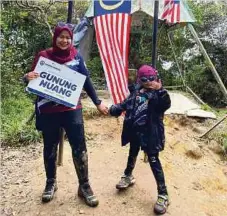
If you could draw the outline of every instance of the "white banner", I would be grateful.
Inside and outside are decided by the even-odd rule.
[[[29,82],[27,87],[27,91],[55,102],[69,107],[73,107],[77,105],[86,77],[78,72],[71,69],[65,65],[59,64],[44,57],[40,57],[38,62],[34,70],[35,72],[39,73],[39,77]]]

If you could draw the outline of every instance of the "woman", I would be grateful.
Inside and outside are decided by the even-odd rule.
[[[36,128],[42,132],[44,147],[43,151],[44,159],[44,163],[46,174],[46,185],[42,197],[42,202],[48,202],[53,199],[54,193],[57,189],[56,176],[56,168],[57,148],[60,137],[60,128],[64,128],[68,138],[72,151],[73,160],[79,182],[78,195],[84,199],[87,205],[94,207],[98,205],[98,200],[94,194],[89,183],[88,174],[88,159],[84,131],[81,102],[79,101],[76,107],[71,108],[64,106],[40,97],[37,98],[36,105]],[[34,71],[34,70],[40,56],[47,58],[61,64],[68,64],[70,68],[86,76],[87,77],[84,86],[85,90],[99,111],[104,114],[108,114],[108,108],[104,106],[97,96],[97,95],[93,86],[83,59],[72,45],[73,38],[73,34],[69,24],[62,25],[62,23],[56,27],[54,32],[52,48],[41,51],[36,57],[32,67],[32,71],[26,74],[24,78],[28,81],[35,79],[40,75]]]

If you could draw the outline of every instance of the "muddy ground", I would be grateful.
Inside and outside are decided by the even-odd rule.
[[[154,215],[153,208],[157,195],[155,182],[150,169],[149,164],[143,161],[144,156],[142,152],[140,153],[134,173],[136,180],[136,184],[127,191],[120,193],[115,189],[115,185],[119,180],[125,168],[128,150],[128,147],[121,147],[120,142],[120,136],[122,121],[115,118],[104,118],[99,117],[92,119],[86,119],[85,124],[87,136],[87,142],[89,157],[89,168],[91,184],[100,201],[100,205],[96,208],[88,208],[76,195],[78,184],[77,179],[72,162],[70,145],[65,141],[64,154],[64,166],[58,167],[57,176],[59,188],[52,202],[45,204],[41,204],[41,194],[44,188],[45,178],[42,156],[42,144],[37,143],[29,146],[15,149],[11,148],[2,148],[1,173],[1,216],[10,215],[33,216],[37,215],[60,216],[82,215],[107,216],[143,216]],[[188,124],[184,126],[174,119],[166,118],[166,147],[160,156],[165,171],[166,179],[171,201],[171,204],[166,215],[179,216],[222,216],[227,215],[227,163],[221,156],[214,153],[208,148],[207,144],[194,139],[197,135],[195,128]]]

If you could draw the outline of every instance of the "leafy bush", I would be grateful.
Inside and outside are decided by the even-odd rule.
[[[27,98],[25,94],[21,93],[17,95],[19,96],[18,97],[14,97],[8,98],[2,101],[2,116],[1,114],[2,127],[1,140],[3,145],[15,145],[26,144],[36,142],[40,140],[40,135],[36,130],[33,121],[30,125],[26,123],[29,118],[33,112],[34,110],[34,106],[31,99]],[[17,99],[20,98],[20,100]]]
[[[104,89],[106,84],[105,79],[105,77],[101,61],[100,57],[94,57],[87,61],[87,65],[88,69],[90,72],[91,77],[96,89]]]

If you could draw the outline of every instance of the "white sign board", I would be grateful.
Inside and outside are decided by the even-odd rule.
[[[73,107],[77,105],[86,77],[78,72],[71,69],[65,65],[59,64],[44,57],[40,57],[38,62],[34,70],[35,72],[39,73],[39,77],[35,79],[30,81],[27,87],[27,91],[35,94],[55,102],[64,105],[68,107]]]

